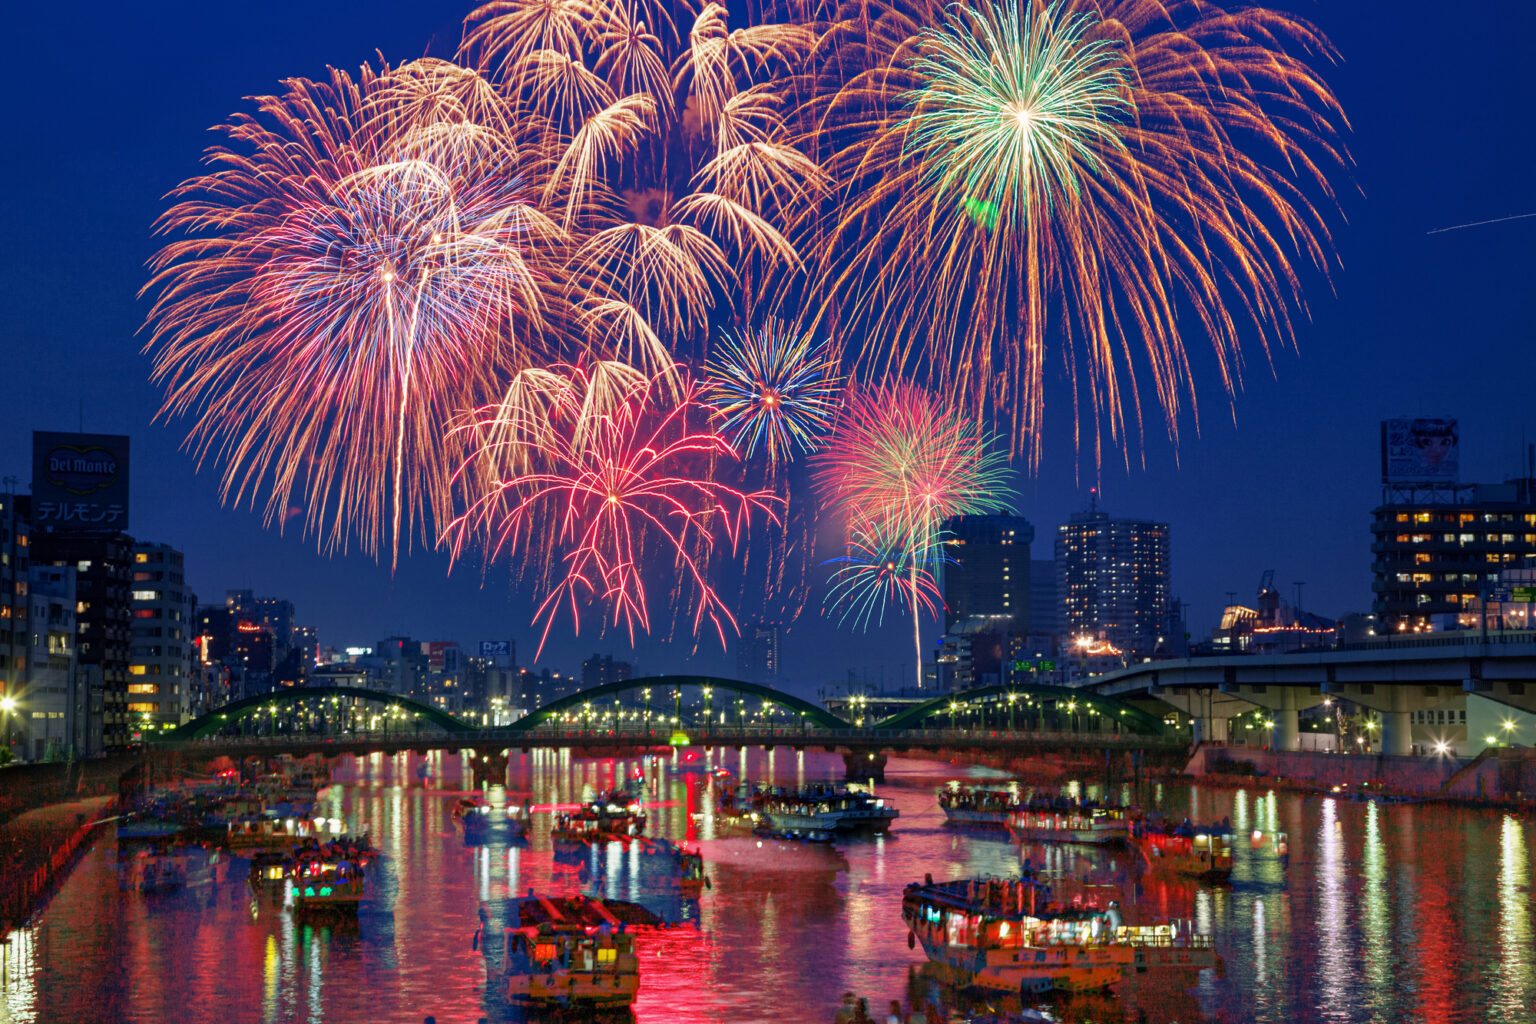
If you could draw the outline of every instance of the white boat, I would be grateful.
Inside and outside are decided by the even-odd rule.
[[[776,835],[829,842],[836,834],[862,831],[885,832],[899,815],[899,811],[871,793],[859,790],[837,788],[829,784],[814,784],[800,789],[760,786],[736,801],[755,817],[760,827]]]
[[[1025,808],[1017,810],[1008,815],[1007,826],[1014,838],[1026,842],[1056,842],[1101,845],[1127,842],[1130,832],[1130,820],[1124,808],[1084,806]]]

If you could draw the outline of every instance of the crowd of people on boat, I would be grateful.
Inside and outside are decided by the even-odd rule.
[[[1004,790],[972,789],[967,788],[956,790],[946,789],[939,794],[938,802],[941,807],[953,810],[973,811],[1005,812],[1018,807],[1016,795]]]

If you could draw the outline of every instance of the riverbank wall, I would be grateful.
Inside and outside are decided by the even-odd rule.
[[[1191,757],[1183,772],[1202,780],[1238,784],[1250,781],[1285,787],[1329,792],[1336,786],[1357,790],[1366,789],[1396,796],[1494,804],[1536,804],[1536,752],[1527,748],[1489,748],[1474,758],[1342,754],[1323,751],[1283,751],[1203,745]]]

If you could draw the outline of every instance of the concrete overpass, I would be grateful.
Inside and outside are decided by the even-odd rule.
[[[1227,742],[1227,720],[1248,710],[1265,709],[1274,723],[1273,744],[1277,749],[1295,749],[1299,746],[1298,712],[1338,697],[1378,712],[1382,721],[1382,754],[1409,754],[1413,711],[1463,706],[1470,693],[1527,713],[1536,713],[1536,632],[1482,633],[1470,632],[1407,640],[1386,639],[1318,652],[1252,656],[1237,655],[1147,662],[1093,679],[1082,688],[1163,712],[1170,706],[1192,719],[1195,741]]]

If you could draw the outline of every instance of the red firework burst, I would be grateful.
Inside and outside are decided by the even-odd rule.
[[[484,531],[489,559],[508,551],[531,562],[544,561],[543,597],[533,618],[544,621],[540,651],[562,606],[568,608],[579,633],[582,606],[598,606],[615,627],[622,624],[631,636],[651,629],[645,572],[670,561],[676,589],[693,591],[693,628],[696,634],[707,617],[724,645],[726,623],[735,631],[735,619],[709,580],[709,560],[724,537],[733,553],[754,511],[777,523],[779,498],[768,491],[743,492],[715,478],[720,465],[737,461],[736,451],[710,426],[710,410],[699,399],[698,385],[667,372],[651,376],[621,364],[597,363],[590,367],[563,366],[520,373],[501,404],[481,410],[471,426],[479,448],[462,475],[474,493],[469,510],[448,527],[455,558],[470,535]]]

